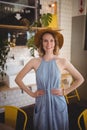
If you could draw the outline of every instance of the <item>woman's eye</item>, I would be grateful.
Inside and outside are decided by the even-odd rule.
[[[43,40],[43,42],[47,42],[49,40]]]
[[[50,40],[50,42],[54,42],[54,40]]]
[[[43,40],[43,42],[54,42],[53,38],[52,40],[48,41],[49,40]]]

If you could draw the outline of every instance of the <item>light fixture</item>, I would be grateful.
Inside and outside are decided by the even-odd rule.
[[[21,13],[16,13],[15,17],[18,21],[19,20],[22,18],[20,14]]]
[[[52,2],[51,7],[54,7],[55,5],[55,3],[53,3]]]
[[[52,2],[47,6],[52,7],[54,8],[55,6],[55,2],[54,1],[50,1]]]

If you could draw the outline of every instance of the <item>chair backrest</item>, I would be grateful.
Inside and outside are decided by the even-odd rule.
[[[22,109],[15,106],[0,106],[0,109],[1,107],[4,111],[4,123],[14,128],[16,129],[14,130],[25,130],[26,125],[27,121],[27,115],[23,109],[22,111]]]
[[[67,73],[66,74],[62,74],[61,81],[62,87],[66,89],[69,87],[70,87],[74,80],[72,76],[70,75],[72,74]],[[69,94],[65,95],[66,100],[69,105],[69,99],[76,98],[80,101],[80,97],[78,92],[76,88],[75,90],[72,90],[74,91]]]
[[[80,114],[78,118],[78,126],[80,130],[87,130],[87,109],[83,110]]]

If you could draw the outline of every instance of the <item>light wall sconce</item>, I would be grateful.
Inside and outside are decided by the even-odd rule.
[[[51,2],[48,6],[50,7],[54,7],[53,8],[56,6],[56,2],[52,1]]]
[[[57,12],[57,2],[55,1],[51,1],[49,5],[48,5],[51,9],[53,14],[56,14]]]

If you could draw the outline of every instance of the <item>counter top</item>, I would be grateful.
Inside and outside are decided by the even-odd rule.
[[[6,86],[1,86],[0,88],[0,92],[3,91],[15,90],[20,89],[20,87],[16,87],[10,88],[9,87],[5,85]],[[29,84],[31,85],[26,86],[30,88],[37,85],[35,84]]]

